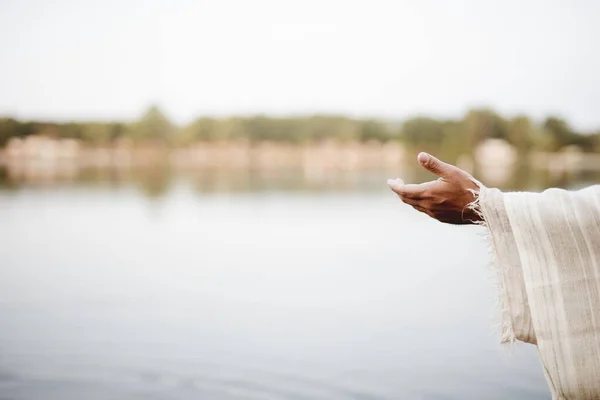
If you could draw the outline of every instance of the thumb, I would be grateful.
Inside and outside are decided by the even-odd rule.
[[[422,152],[417,156],[418,160],[422,166],[426,169],[439,177],[447,178],[455,174],[458,168],[452,165],[446,163],[426,153]]]

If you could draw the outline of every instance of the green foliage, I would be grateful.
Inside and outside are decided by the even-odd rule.
[[[528,153],[532,147],[534,138],[533,125],[528,117],[524,116],[518,116],[508,121],[507,128],[507,133],[506,140],[514,146],[520,154]]]
[[[475,146],[483,140],[493,138],[508,140],[508,128],[506,120],[494,112],[488,109],[477,109],[468,112],[465,118],[465,127],[470,146]]]
[[[35,133],[38,128],[39,123],[21,122],[11,118],[0,118],[0,146],[4,146],[10,138],[22,138]]]
[[[370,120],[361,121],[340,116],[318,116],[304,117],[272,118],[264,116],[257,116],[253,117],[241,117],[220,119],[208,118],[201,118],[182,128],[177,135],[177,143],[189,143],[195,141],[208,141],[246,139],[252,142],[269,141],[282,141],[299,143],[309,141],[317,141],[330,139],[343,140],[373,140],[384,141],[390,138],[390,131],[386,125],[378,121]]]
[[[444,141],[445,133],[442,122],[431,118],[421,117],[406,120],[402,127],[401,139],[406,143],[413,145],[428,147],[426,146],[436,145]]]
[[[74,139],[94,145],[108,145],[118,139],[125,138],[135,142],[153,142],[168,143],[176,146],[187,145],[200,141],[217,141],[246,140],[250,142],[266,141],[300,143],[328,140],[345,141],[378,141],[399,140],[406,146],[414,149],[436,151],[450,161],[461,155],[469,152],[484,139],[497,138],[505,140],[517,148],[520,154],[525,154],[531,150],[556,151],[566,146],[575,145],[586,151],[600,151],[600,133],[586,135],[575,132],[564,120],[550,116],[542,125],[535,125],[528,117],[520,115],[508,120],[488,109],[471,110],[461,120],[443,120],[425,117],[410,118],[400,125],[371,119],[358,119],[335,115],[286,117],[278,118],[262,116],[214,118],[200,118],[183,127],[174,126],[158,107],[152,105],[139,120],[132,123],[74,122],[63,123],[20,121],[10,118],[0,118],[0,146],[4,146],[12,138],[22,138],[36,133],[53,137]]]
[[[22,124],[11,118],[4,118],[0,120],[0,146],[5,145],[11,137],[23,137],[22,130]]]
[[[174,131],[174,127],[165,115],[155,106],[151,106],[142,117],[141,119],[130,126],[128,130],[127,135],[136,140],[148,140],[169,141]]]
[[[556,151],[567,145],[573,144],[575,139],[575,135],[566,121],[555,117],[548,117],[543,125],[543,128],[547,137],[549,138],[548,143],[548,150],[552,151]]]
[[[373,120],[369,120],[361,123],[360,132],[360,140],[367,141],[372,140],[381,141],[385,141],[390,138],[390,134],[382,123]]]
[[[466,145],[469,141],[467,137],[467,133],[464,121],[445,121],[442,126],[443,132],[443,140],[440,144],[440,148],[436,149],[438,154],[444,159],[450,162],[456,162],[461,155],[471,152],[472,149]]]

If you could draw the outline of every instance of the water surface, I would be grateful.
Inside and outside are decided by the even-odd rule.
[[[215,186],[175,180],[156,198],[133,184],[23,186],[0,192],[0,398],[17,400],[118,399],[482,399],[546,399],[550,397],[533,347],[521,345],[511,353],[502,349],[493,330],[494,302],[486,249],[477,228],[441,225],[404,206],[378,182],[337,190],[306,190],[284,185],[243,186],[240,190],[215,190]]]

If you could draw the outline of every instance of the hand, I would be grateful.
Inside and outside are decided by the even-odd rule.
[[[403,202],[439,221],[452,224],[472,224],[481,220],[477,213],[467,206],[476,199],[476,193],[479,189],[480,184],[468,173],[452,165],[445,163],[426,153],[419,153],[418,160],[422,166],[439,177],[439,180],[418,184],[406,184],[400,179],[388,179],[388,185],[400,198]]]

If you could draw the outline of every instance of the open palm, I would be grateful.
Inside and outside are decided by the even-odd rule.
[[[452,224],[470,224],[475,223],[481,219],[468,205],[474,201],[480,185],[470,174],[454,166],[441,161],[426,153],[420,153],[417,158],[419,162],[424,168],[438,176],[438,180],[417,184],[406,184],[400,179],[388,179],[388,185],[400,198],[403,202],[439,221]]]

